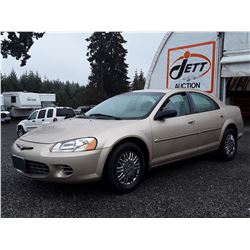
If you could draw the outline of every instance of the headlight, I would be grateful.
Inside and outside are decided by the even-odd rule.
[[[57,143],[51,148],[51,152],[78,152],[94,150],[95,149],[97,145],[97,140],[94,138],[91,137],[87,138],[82,138],[66,141]]]

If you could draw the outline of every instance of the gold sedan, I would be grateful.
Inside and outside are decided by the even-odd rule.
[[[114,190],[122,192],[132,190],[138,186],[147,170],[161,165],[217,150],[221,158],[225,160],[232,160],[237,150],[237,142],[239,137],[243,135],[243,122],[239,107],[226,105],[206,93],[200,91],[179,89],[180,90],[146,90],[130,92],[115,96],[101,103],[86,113],[84,117],[74,118],[49,124],[33,130],[17,139],[12,146],[12,156],[14,166],[18,172],[25,176],[46,181],[71,183],[95,181],[103,177]]]

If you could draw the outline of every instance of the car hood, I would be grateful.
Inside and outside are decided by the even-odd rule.
[[[135,120],[133,121],[129,120],[129,124],[127,120],[116,120],[94,119],[90,119],[73,118],[65,120],[56,122],[48,124],[32,130],[25,134],[19,138],[24,141],[49,144],[83,137],[94,137],[98,138],[102,134],[112,133],[117,128],[121,129],[121,126],[126,126],[137,121]]]
[[[25,120],[21,120],[18,124],[18,125],[24,123],[28,121],[28,119],[23,119]]]

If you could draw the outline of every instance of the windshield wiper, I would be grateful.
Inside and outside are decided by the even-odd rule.
[[[95,113],[97,114],[93,113],[95,114],[90,114],[89,117],[103,118],[106,119],[104,118],[110,119],[121,120],[121,118],[115,116],[103,114],[101,113]]]

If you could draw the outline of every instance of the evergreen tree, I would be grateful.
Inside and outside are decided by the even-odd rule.
[[[144,89],[145,84],[146,80],[144,76],[144,74],[141,69],[140,74],[138,80],[139,89]]]
[[[135,73],[131,88],[133,89],[131,90],[137,90],[138,88],[138,74],[136,69]]]
[[[90,87],[95,95],[97,102],[112,96],[129,90],[129,83],[127,74],[128,72],[128,66],[125,61],[127,50],[122,46],[126,42],[122,36],[121,32],[94,32],[90,37],[86,39],[89,43],[87,56],[90,63],[91,69],[91,73],[89,77],[89,89]]]
[[[2,92],[7,91],[14,91],[12,90],[18,91],[20,90],[19,81],[16,74],[14,70],[12,70],[10,74],[8,76],[4,75],[2,76],[1,83],[1,90]]]
[[[144,74],[141,69],[140,73],[138,77],[137,69],[135,72],[134,78],[132,84],[132,90],[137,90],[144,89],[145,83],[145,79]]]

